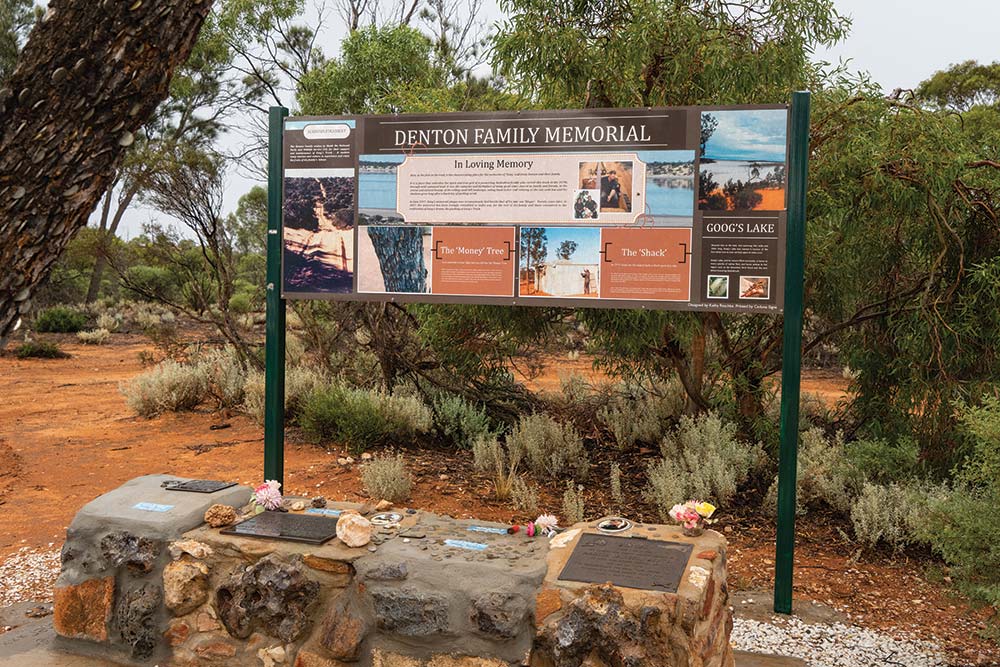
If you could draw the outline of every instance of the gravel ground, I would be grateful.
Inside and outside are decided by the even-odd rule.
[[[774,618],[771,623],[735,618],[731,642],[736,650],[796,657],[805,660],[810,667],[869,667],[875,665],[884,665],[900,667],[943,667],[948,664],[942,651],[932,644],[924,641],[896,639],[886,634],[869,629],[841,624],[807,624],[795,618],[785,619]]]
[[[24,547],[0,563],[0,608],[22,602],[31,601],[48,602],[52,601],[52,590],[60,570],[60,551],[56,549],[33,549]]]

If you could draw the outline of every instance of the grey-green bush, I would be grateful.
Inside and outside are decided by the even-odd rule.
[[[597,416],[599,421],[612,435],[619,448],[623,450],[631,449],[638,442],[654,444],[660,441],[668,424],[679,417],[684,412],[686,396],[678,380],[649,387],[633,383],[625,383],[613,396],[609,404],[598,411]]]
[[[853,466],[847,456],[847,447],[840,432],[831,439],[827,437],[820,428],[811,428],[801,434],[797,460],[798,476],[797,508],[799,512],[824,504],[845,516],[849,514],[851,505],[861,492],[865,479],[864,473]],[[776,513],[777,493],[777,479],[776,476],[765,498],[765,509],[772,514]]]
[[[919,491],[896,483],[885,485],[867,482],[863,486],[859,496],[851,507],[850,516],[855,535],[858,541],[868,546],[874,546],[883,543],[898,549],[915,541],[915,527],[920,515],[920,506]]]
[[[377,456],[362,466],[361,474],[363,487],[368,496],[374,500],[387,500],[394,503],[408,500],[412,490],[412,479],[401,455]]]
[[[508,449],[527,462],[535,474],[544,474],[550,476],[560,476],[569,472],[576,479],[585,479],[589,471],[589,461],[580,435],[573,426],[561,424],[545,414],[536,413],[521,418],[507,438]]]
[[[322,372],[303,366],[291,366],[286,369],[285,386],[285,417],[293,423],[297,423],[305,401],[312,393],[327,386],[328,381]],[[264,423],[265,374],[258,371],[249,371],[244,386],[243,411],[259,423]]]
[[[203,366],[209,379],[210,392],[216,397],[221,407],[230,408],[236,408],[244,404],[247,381],[247,370],[241,365],[235,351],[228,346],[224,349],[214,349],[200,354],[197,358],[197,362]]]
[[[492,432],[490,420],[483,409],[467,401],[459,395],[441,394],[434,398],[434,416],[435,424],[443,436],[459,447],[465,449],[471,449],[475,441],[481,437],[487,436]]]
[[[432,420],[430,410],[415,397],[395,395],[359,390],[339,385],[332,385],[313,393],[305,400],[299,422],[306,434],[314,441],[319,443],[331,441],[345,445],[353,452],[358,453],[372,446],[392,444],[396,441],[410,439],[429,430]]]
[[[539,494],[537,486],[529,483],[522,476],[517,476],[512,483],[511,492],[511,500],[514,507],[523,512],[530,514],[536,514],[539,510]]]
[[[127,406],[142,417],[153,417],[167,411],[190,410],[198,405],[205,399],[209,389],[209,378],[205,367],[199,364],[182,364],[169,359],[162,362],[150,370],[137,376],[131,380],[120,384],[119,389],[125,397]]]
[[[709,413],[695,418],[683,416],[676,429],[661,442],[662,458],[647,467],[648,484],[645,493],[647,500],[655,505],[662,519],[667,522],[669,509],[674,505],[691,499],[710,500],[718,504],[726,504],[764,458],[763,449],[759,443],[753,444],[736,439],[736,425],[724,422],[717,414]]]

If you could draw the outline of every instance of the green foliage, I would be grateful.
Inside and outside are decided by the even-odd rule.
[[[18,359],[35,358],[46,358],[50,359],[63,358],[68,358],[71,356],[59,348],[57,344],[49,342],[31,341],[20,344],[14,350],[14,354]]]
[[[0,5],[0,85],[13,73],[22,46],[35,22],[40,18],[41,7],[34,4],[33,0],[5,0]]]
[[[362,466],[361,477],[363,487],[368,496],[374,500],[385,500],[395,503],[407,500],[412,492],[412,478],[401,455],[384,455],[375,457],[367,463]]]
[[[298,88],[298,101],[303,114],[391,113],[403,110],[401,100],[407,90],[418,90],[440,86],[442,73],[436,70],[431,63],[431,41],[417,30],[406,25],[379,28],[373,26],[353,31],[342,43],[340,58],[329,61],[303,78]]]
[[[502,500],[509,498],[514,491],[520,477],[518,472],[523,459],[523,452],[509,447],[504,447],[495,435],[487,434],[476,439],[473,443],[472,448],[474,465],[476,469],[485,472],[491,475],[497,499]]]
[[[940,108],[962,111],[968,111],[978,106],[987,107],[995,107],[1000,101],[1000,61],[989,64],[981,64],[973,60],[968,60],[961,63],[951,65],[948,69],[936,72],[933,76],[921,83],[917,89],[916,94],[920,99],[928,101]]]
[[[150,370],[120,384],[118,389],[125,397],[127,406],[134,412],[143,417],[151,418],[164,412],[189,410],[199,405],[209,393],[209,377],[205,366],[196,363],[184,364],[169,359],[162,362]]]
[[[544,0],[504,0],[500,6],[507,19],[501,23],[493,45],[493,69],[527,98],[546,108],[557,108],[770,102],[787,99],[788,91],[802,88],[810,71],[809,59],[816,47],[829,46],[845,36],[849,23],[834,11],[831,3],[825,0],[769,1],[756,3],[752,10],[735,12],[726,4],[695,4],[652,0],[630,1],[625,12],[618,4],[584,3],[553,4]]]
[[[892,442],[876,438],[861,439],[847,444],[846,452],[848,465],[859,471],[863,471],[867,479],[883,484],[895,481],[902,481],[915,477],[920,470],[920,445],[915,439],[903,436]]]
[[[210,392],[218,401],[221,408],[237,408],[244,404],[247,380],[246,369],[232,348],[227,346],[225,349],[214,349],[202,354],[197,358],[197,362],[204,368],[208,378]]]
[[[127,268],[125,278],[126,284],[131,291],[140,297],[156,297],[164,299],[172,298],[176,288],[175,278],[167,267],[160,266],[138,265]]]
[[[40,332],[47,333],[75,333],[81,331],[87,324],[87,315],[67,306],[55,306],[44,310],[38,315],[35,321],[35,329]]]
[[[414,397],[359,390],[335,384],[315,392],[305,400],[299,422],[307,435],[317,443],[332,441],[347,446],[352,452],[359,453],[371,447],[391,444],[411,439],[428,431],[432,421],[430,410]]]
[[[486,413],[480,407],[468,402],[462,396],[442,393],[435,397],[433,404],[435,424],[441,434],[460,448],[471,449],[475,441],[480,438],[489,436],[492,432],[491,421]]]
[[[690,499],[707,500],[723,505],[732,499],[740,485],[747,481],[750,475],[760,464],[764,456],[760,444],[751,444],[737,438],[735,424],[724,422],[717,414],[711,413],[694,418],[683,416],[677,428],[664,439],[661,445],[662,459],[647,466],[647,474],[649,481],[645,493],[647,500],[655,505],[662,519],[668,521],[668,512],[673,505]]]
[[[516,452],[519,459],[526,460],[535,474],[557,477],[570,472],[576,479],[585,479],[589,472],[589,461],[580,435],[572,425],[564,425],[543,413],[535,413],[521,418],[507,437],[507,445],[511,452]]]
[[[894,483],[886,485],[865,482],[859,496],[850,509],[850,518],[857,540],[868,546],[874,546],[881,543],[900,549],[916,541],[916,530],[926,516],[926,499],[919,487],[902,485]]]
[[[625,503],[622,489],[621,476],[621,469],[618,463],[612,463],[609,472],[609,486],[612,499],[615,504],[615,509],[619,512],[623,510]]]
[[[326,374],[311,367],[301,366],[290,366],[286,368],[284,401],[285,409],[285,417],[292,423],[297,423],[302,413],[303,408],[309,396],[328,385]],[[263,372],[254,370],[249,372],[244,387],[243,411],[259,423],[263,424],[264,416],[265,376]]]

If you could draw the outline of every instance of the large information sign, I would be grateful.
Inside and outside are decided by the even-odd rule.
[[[785,239],[788,107],[757,106],[340,117],[292,117],[285,119],[283,143],[282,297],[313,298],[730,311],[781,312]]]

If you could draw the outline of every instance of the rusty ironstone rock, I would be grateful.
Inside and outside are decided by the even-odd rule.
[[[187,614],[203,604],[208,599],[208,568],[204,563],[187,559],[170,562],[163,570],[164,601],[166,606],[177,615]]]
[[[300,637],[311,624],[309,609],[318,598],[320,585],[305,575],[300,561],[283,559],[274,553],[263,558],[244,570],[238,570],[216,591],[216,608],[221,621],[230,635],[244,640],[257,630],[286,642],[291,642]]]
[[[102,642],[108,639],[107,625],[111,616],[115,587],[114,576],[98,579],[90,579],[77,585],[56,587],[54,591],[54,613],[53,624],[56,632],[61,636]]]
[[[360,656],[362,643],[370,630],[370,624],[363,614],[352,608],[349,597],[345,595],[331,608],[324,619],[320,636],[320,644],[335,659],[347,661],[356,661]]]

